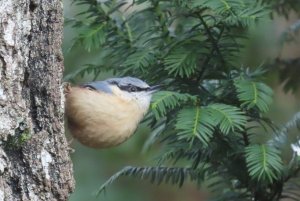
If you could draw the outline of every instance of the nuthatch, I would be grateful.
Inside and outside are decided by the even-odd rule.
[[[146,83],[139,79],[131,77],[124,77],[122,78],[113,78],[102,81],[91,82],[77,87],[70,87],[66,92],[66,115],[68,124],[71,134],[83,144],[90,147],[97,148],[106,148],[118,145],[130,137],[135,131],[139,122],[140,122],[148,110],[153,92],[157,91],[158,86],[151,87]]]

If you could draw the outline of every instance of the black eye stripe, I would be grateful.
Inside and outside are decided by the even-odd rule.
[[[120,89],[126,91],[131,92],[135,92],[146,91],[149,89],[147,88],[142,88],[135,86],[131,85],[128,85],[124,86],[119,86]]]
[[[81,87],[91,90],[94,90],[92,91],[96,90],[96,88],[90,85],[85,85]]]
[[[136,86],[135,86],[131,84],[125,85],[118,85],[120,84],[115,81],[110,81],[109,83],[113,85],[114,85],[118,86],[121,90],[131,92],[136,92],[147,91],[151,88],[149,87],[143,88]]]
[[[116,81],[112,81],[108,83],[111,83],[109,84],[117,85],[118,87],[118,83]]]

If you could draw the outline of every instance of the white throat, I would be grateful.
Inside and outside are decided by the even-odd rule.
[[[110,89],[112,89],[113,94],[117,96],[126,101],[132,101],[136,103],[140,109],[144,114],[148,111],[152,95],[151,94],[151,93],[145,91],[135,92],[129,92],[120,90],[118,87],[114,86]]]

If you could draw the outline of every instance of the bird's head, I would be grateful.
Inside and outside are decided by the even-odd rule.
[[[93,90],[101,91],[109,94],[114,95],[124,100],[129,101],[135,101],[141,108],[142,109],[146,111],[148,109],[151,99],[153,92],[157,91],[159,87],[158,85],[154,86],[150,86],[145,82],[137,78],[129,77],[124,77],[120,78],[112,78],[102,81],[91,82],[83,85],[81,86],[92,89]]]

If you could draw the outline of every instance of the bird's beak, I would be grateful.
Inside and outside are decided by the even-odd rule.
[[[152,86],[149,88],[149,92],[152,93],[153,93],[159,90],[161,87],[160,85],[154,85],[156,86]]]

